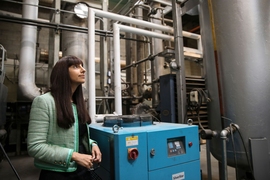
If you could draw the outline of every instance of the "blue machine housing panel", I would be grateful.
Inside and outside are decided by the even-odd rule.
[[[148,175],[147,152],[147,136],[146,132],[134,131],[134,128],[125,128],[125,130],[120,130],[119,133],[113,133],[112,128],[108,128],[100,126],[93,127],[92,124],[90,130],[91,134],[91,138],[97,141],[99,146],[102,153],[102,157],[101,168],[97,169],[96,172],[103,180],[110,179],[121,180],[125,180],[127,179],[132,180],[145,179]],[[137,148],[139,152],[138,158],[136,160],[132,160],[128,159],[128,148]],[[138,144],[134,145],[126,146],[126,137],[134,137],[138,138]]]
[[[169,180],[173,179],[178,180],[199,180],[201,179],[201,175],[199,170],[200,168],[200,161],[198,160],[190,162],[186,163],[185,163],[170,167],[164,168],[149,172],[149,180]]]
[[[148,132],[148,145],[149,153],[151,149],[155,149],[155,154],[154,156],[150,156],[149,161],[149,171],[153,170],[158,169],[191,161],[194,161],[199,159],[199,144],[198,127],[196,126],[182,126],[182,128],[180,124],[164,123],[166,124],[161,124],[161,128]],[[168,157],[167,142],[168,139],[173,138],[177,138],[180,137],[184,137],[185,139],[185,149],[186,153],[170,157]],[[193,144],[190,147],[189,144]]]
[[[115,145],[115,164],[114,162],[115,168],[115,179],[121,179],[125,180],[128,179],[133,180],[143,179],[148,176],[147,163],[147,155],[146,151],[147,143],[146,133],[138,132],[130,133],[132,132],[128,133],[124,134],[126,135],[117,135],[116,134],[114,143],[120,146],[116,147]],[[137,148],[139,152],[138,158],[134,160],[128,159],[128,149],[131,148]],[[128,146],[126,146],[126,138],[128,137],[138,137],[138,145]]]
[[[138,127],[127,127],[120,129],[118,133],[114,133],[111,127],[105,127],[100,123],[95,124],[91,124],[90,127],[91,138],[97,141],[102,154],[102,159],[101,166],[95,172],[104,180],[159,180],[164,180],[160,177],[167,177],[164,179],[172,179],[173,175],[177,176],[182,173],[183,173],[185,177],[193,177],[187,179],[200,179],[199,175],[200,173],[199,148],[198,126],[190,126],[181,124],[167,123],[155,123],[154,125]],[[168,139],[172,139],[176,138],[185,139],[185,153],[178,155],[168,156]],[[128,159],[128,148],[137,148],[139,153],[137,159]],[[152,149],[155,149],[155,154],[154,156],[150,153]],[[188,143],[192,142],[192,146],[189,147]],[[131,142],[127,139],[134,139]]]

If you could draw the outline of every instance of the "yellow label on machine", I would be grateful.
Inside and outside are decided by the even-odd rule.
[[[126,146],[134,146],[138,145],[138,136],[128,136],[130,137],[126,137]]]

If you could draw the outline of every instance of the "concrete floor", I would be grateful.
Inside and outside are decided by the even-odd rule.
[[[212,176],[207,174],[207,161],[206,148],[206,144],[202,145],[201,144],[200,160],[201,164],[202,176],[202,180],[219,180],[219,171],[218,162],[211,154],[211,168]],[[233,168],[229,166],[227,166],[228,176],[228,180],[235,180],[236,178],[235,172],[235,168]]]
[[[9,156],[10,159],[12,164],[16,170],[21,179],[22,180],[34,180],[38,179],[40,170],[33,166],[33,158],[28,156],[25,154],[26,155],[14,156]],[[207,173],[206,149],[206,144],[202,145],[201,146],[201,150],[200,154],[201,162],[202,180],[218,180],[219,178],[218,165],[218,161],[213,157],[211,157],[211,163],[212,177],[208,176]],[[0,164],[0,179],[9,180],[17,180],[17,178],[9,164],[7,160],[4,157],[4,159]],[[228,167],[228,180],[235,180],[235,172],[234,168]]]

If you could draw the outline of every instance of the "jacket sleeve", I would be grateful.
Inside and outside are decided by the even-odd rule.
[[[68,167],[69,163],[70,163],[72,154],[74,150],[56,145],[48,143],[48,137],[49,127],[51,127],[50,123],[50,119],[52,119],[55,117],[49,117],[56,114],[49,111],[55,111],[54,107],[50,107],[46,102],[45,99],[39,96],[34,99],[31,107],[27,139],[28,143],[28,151],[29,155],[41,161],[52,164],[57,166],[61,166],[63,168]]]
[[[87,126],[87,137],[86,135],[83,142],[86,149],[89,154],[91,154],[92,150],[93,143],[97,145],[99,144],[94,140],[90,138],[90,130],[89,125],[85,125]]]

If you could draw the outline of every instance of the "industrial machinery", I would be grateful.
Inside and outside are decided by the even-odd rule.
[[[181,124],[158,122],[152,122],[152,116],[148,115],[123,115],[121,116],[108,116],[104,118],[104,123],[95,123],[90,126],[91,137],[97,141],[102,154],[102,161],[99,168],[95,170],[98,176],[105,180],[109,179],[124,180],[128,179],[157,180],[171,179],[175,180],[192,179],[200,180],[200,162],[199,145],[198,126],[194,125]]]
[[[93,124],[91,128],[91,138],[97,140],[103,154],[102,166],[95,170],[103,179],[199,179],[198,126],[184,125],[189,118],[199,125],[201,138],[206,140],[208,163],[210,163],[210,152],[219,163],[220,179],[228,179],[227,166],[235,167],[236,180],[265,179],[270,177],[270,133],[269,108],[270,70],[270,31],[269,0],[254,1],[250,0],[227,1],[203,0],[108,0],[92,1],[64,0],[58,1],[42,0],[38,1],[30,0],[17,1],[12,13],[9,0],[1,0],[0,10],[1,33],[0,42],[4,42],[9,52],[5,76],[3,57],[1,62],[0,83],[0,126],[6,122],[5,112],[7,88],[2,84],[5,77],[9,90],[19,89],[8,94],[14,101],[31,100],[46,91],[48,77],[53,66],[60,56],[72,54],[82,59],[87,72],[84,87],[84,95]],[[36,57],[42,46],[47,58]],[[19,24],[17,31],[9,31],[12,24]],[[211,178],[211,164],[208,164],[207,178]],[[20,54],[19,60],[12,59],[13,54]],[[153,116],[132,115],[131,114],[149,113]],[[153,122],[151,118],[162,122]],[[22,9],[19,15],[17,9]]]

